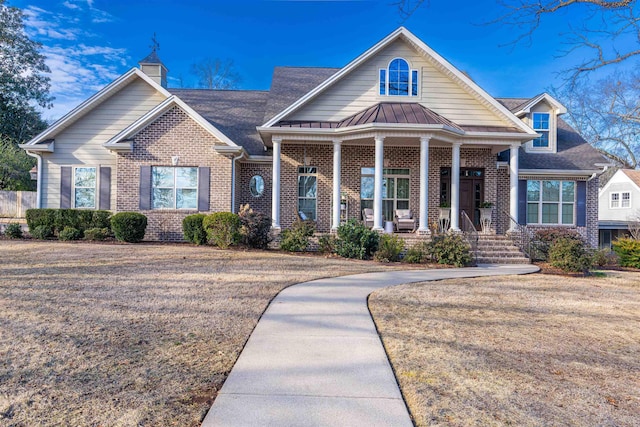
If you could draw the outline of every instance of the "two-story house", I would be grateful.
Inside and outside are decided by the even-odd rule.
[[[640,221],[640,171],[628,169],[619,169],[599,192],[599,246],[602,248],[610,248],[613,241],[618,238],[622,237],[629,236],[629,226],[631,222],[636,222]]]

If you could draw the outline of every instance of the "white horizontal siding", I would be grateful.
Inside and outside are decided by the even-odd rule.
[[[397,40],[372,58],[354,70],[307,105],[285,119],[289,120],[338,121],[357,113],[379,102],[419,102],[426,107],[459,124],[468,124],[501,126],[512,125],[499,117],[465,91],[446,75],[432,65],[429,61],[403,41]],[[378,83],[379,69],[386,68],[389,62],[395,57],[401,57],[407,60],[411,68],[419,71],[420,76],[419,97],[410,97],[380,96],[378,92]]]
[[[115,208],[116,198],[116,156],[101,145],[107,141],[164,100],[165,96],[161,94],[140,78],[135,80],[107,99],[55,136],[55,153],[43,153],[42,202],[43,207],[60,208],[60,167],[65,166],[76,166],[81,165],[111,167],[111,207]]]

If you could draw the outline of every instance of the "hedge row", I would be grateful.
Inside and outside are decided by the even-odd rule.
[[[39,227],[45,228],[53,234],[58,235],[66,228],[73,228],[83,233],[85,230],[95,228],[111,228],[110,223],[111,212],[103,210],[56,209],[27,209],[26,214],[27,224],[30,230],[34,230]]]

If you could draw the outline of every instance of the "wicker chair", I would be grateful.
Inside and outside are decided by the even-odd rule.
[[[415,231],[416,227],[416,219],[414,218],[410,209],[399,209],[395,211],[394,222],[395,230],[397,231],[406,230]]]
[[[365,208],[364,210],[363,208],[362,215],[363,221],[366,227],[368,227],[372,228],[374,224],[374,214],[373,209],[369,208]]]

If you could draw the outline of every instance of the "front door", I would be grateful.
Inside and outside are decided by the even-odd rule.
[[[484,169],[461,168],[460,173],[460,212],[464,211],[469,217],[476,227],[476,229],[480,229],[480,205],[484,200]],[[451,175],[451,168],[441,168],[441,201],[450,205],[451,195],[450,177]]]

